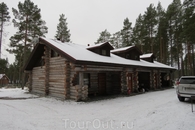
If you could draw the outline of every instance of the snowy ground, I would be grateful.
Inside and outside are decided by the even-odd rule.
[[[176,96],[175,89],[173,88],[162,91],[150,92],[134,96],[124,97],[120,97],[112,99],[102,100],[90,102],[83,102],[65,101],[57,100],[53,98],[38,97],[34,95],[26,93],[26,90],[16,89],[0,89],[0,129],[3,130],[74,130],[130,130],[195,130],[195,112],[192,113],[191,109],[191,105],[189,101],[183,102],[179,102]]]

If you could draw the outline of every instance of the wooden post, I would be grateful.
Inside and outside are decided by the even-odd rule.
[[[29,84],[29,92],[33,91],[32,90],[32,71],[30,71],[29,74],[29,80],[28,78],[29,82],[28,80]]]
[[[153,70],[151,70],[150,75],[150,88],[153,89]]]
[[[126,71],[124,69],[121,73],[121,92],[124,94],[126,94],[127,90],[127,86],[126,77]]]
[[[79,84],[82,88],[83,84],[83,72],[79,72]]]
[[[70,81],[71,83],[70,79],[71,80],[70,76],[71,78],[70,74],[71,76],[71,71],[70,62],[69,61],[65,61],[65,69],[64,67],[65,71],[64,85],[65,93],[65,99],[66,99],[70,98],[71,94],[70,96],[70,86],[71,88],[70,83],[71,85]]]
[[[161,78],[161,73],[158,69],[158,74],[159,78],[158,76],[159,82],[158,81],[159,85],[158,83],[159,87],[160,89],[161,87],[161,83],[162,85],[161,81],[162,83]]]
[[[138,78],[138,73],[136,68],[134,68],[133,73],[133,90],[134,92],[138,92],[139,83]]]
[[[156,88],[156,86],[157,82],[156,84],[157,80],[156,72],[153,72],[153,88],[155,91]]]
[[[48,95],[49,93],[49,68],[50,54],[50,49],[49,48],[45,46],[44,48],[45,50],[44,55],[46,56],[44,57],[45,63],[45,95]]]
[[[32,71],[25,71],[23,72],[28,74],[28,83],[27,81],[26,85],[28,88],[30,93],[32,90]]]

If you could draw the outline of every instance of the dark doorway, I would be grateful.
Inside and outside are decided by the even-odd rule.
[[[106,73],[98,73],[98,94],[101,95],[105,95],[106,93]]]
[[[118,73],[114,74],[112,74],[111,77],[111,83],[112,93],[110,94],[119,94],[121,91],[121,83],[120,74]]]
[[[161,73],[161,81],[162,87],[169,87],[169,75],[168,77],[167,73]]]
[[[146,90],[144,91],[149,91],[150,89],[150,72],[139,72],[138,77],[139,83],[139,87],[140,89],[144,88]]]

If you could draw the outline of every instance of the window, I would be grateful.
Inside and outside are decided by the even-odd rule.
[[[126,54],[126,58],[129,59],[130,59],[130,55],[128,54]]]
[[[102,55],[106,56],[106,50],[102,50]]]
[[[51,57],[58,57],[60,55],[58,53],[52,50],[51,51]]]
[[[181,78],[180,83],[181,84],[195,84],[195,78]]]
[[[136,54],[134,57],[134,60],[138,60],[138,56]]]

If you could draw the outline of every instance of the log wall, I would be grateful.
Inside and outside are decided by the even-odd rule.
[[[41,94],[45,94],[45,67],[34,67],[32,71],[32,92]]]
[[[65,62],[65,58],[59,57],[54,57],[50,58],[50,60],[49,65],[50,63],[49,70],[49,95],[52,96],[61,98],[65,99],[66,98],[65,95],[66,91],[65,90],[66,86],[65,85],[66,77],[65,73],[66,69]]]

